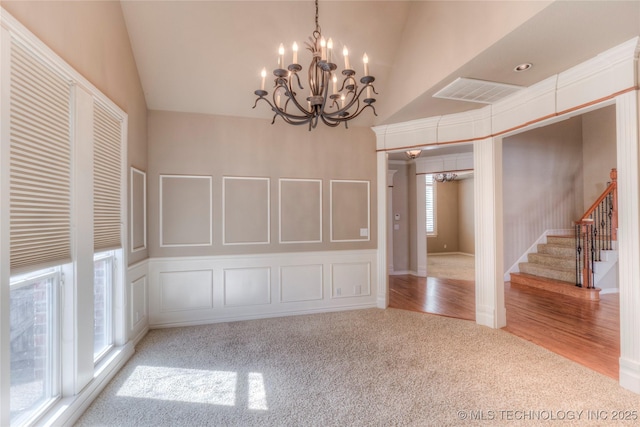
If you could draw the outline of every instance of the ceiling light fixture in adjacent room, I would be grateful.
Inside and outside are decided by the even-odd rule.
[[[415,159],[420,156],[422,150],[410,150],[405,152],[406,156],[410,159]]]
[[[434,180],[438,182],[449,182],[455,180],[457,176],[457,174],[453,173],[436,173],[438,174],[434,174]]]
[[[298,45],[294,42],[292,46],[292,63],[285,67],[285,50],[283,44],[279,46],[278,67],[272,71],[275,78],[272,94],[265,90],[266,69],[263,68],[261,75],[261,88],[254,92],[257,96],[254,107],[262,100],[266,102],[274,113],[272,125],[279,115],[287,123],[295,125],[309,124],[309,130],[316,127],[320,120],[328,126],[334,127],[344,123],[347,128],[347,122],[359,116],[369,106],[377,117],[375,109],[372,104],[376,101],[372,94],[377,94],[372,84],[375,78],[369,74],[368,54],[363,55],[363,75],[357,82],[356,73],[350,66],[348,47],[343,46],[344,67],[339,78],[337,71],[338,66],[333,62],[336,58],[332,39],[324,40],[318,21],[318,0],[316,0],[315,29],[305,46],[313,54],[308,73],[307,89],[302,85],[299,73],[303,68],[298,62]]]
[[[513,68],[515,72],[521,72],[529,70],[532,66],[532,64],[530,63],[522,63]]]

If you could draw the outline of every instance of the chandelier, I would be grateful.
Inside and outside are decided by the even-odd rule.
[[[417,149],[419,150],[410,150],[405,152],[406,155],[408,159],[415,159],[420,156],[421,152],[421,150]]]
[[[357,82],[356,71],[351,68],[347,46],[343,46],[344,67],[339,78],[337,71],[338,66],[334,61],[333,42],[330,37],[327,41],[322,35],[318,20],[318,0],[316,0],[315,29],[305,46],[313,55],[308,71],[308,91],[302,86],[300,74],[302,67],[298,62],[298,45],[294,42],[292,48],[292,63],[285,67],[285,50],[283,44],[279,46],[278,67],[272,71],[275,77],[272,94],[265,90],[266,69],[264,67],[261,74],[261,89],[254,92],[257,97],[253,107],[254,109],[261,100],[267,103],[274,113],[272,125],[278,116],[288,123],[294,125],[309,124],[309,130],[315,128],[320,121],[331,127],[335,127],[343,123],[347,126],[348,121],[357,117],[369,107],[373,110],[373,114],[377,116],[375,108],[372,104],[377,100],[371,94],[378,94],[372,84],[375,78],[369,74],[368,59],[366,52],[363,56],[363,66],[364,76]]]
[[[449,182],[455,180],[457,176],[457,174],[453,173],[438,173],[433,175],[436,182]]]

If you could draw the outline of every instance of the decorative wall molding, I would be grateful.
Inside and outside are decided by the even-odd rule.
[[[293,265],[280,267],[280,302],[297,302],[322,300],[324,296],[323,283],[324,281],[322,264],[312,264],[308,265]],[[305,286],[299,285],[305,282]]]
[[[361,180],[330,180],[330,242],[356,242],[369,241],[370,237],[371,223],[370,225],[371,210],[370,182]],[[356,213],[360,210],[366,210],[366,224],[362,223],[358,223],[360,238],[338,238],[334,237],[338,227],[334,227],[337,221],[334,217],[334,208],[346,200],[334,200],[335,192],[334,187],[341,185],[348,185],[353,184],[366,186],[366,207],[358,206],[352,206],[353,209],[342,209],[339,217],[341,221],[358,221],[358,219],[351,218],[347,215]],[[350,204],[354,202],[355,197],[351,197],[348,201]],[[349,225],[355,226],[355,222]]]
[[[146,199],[147,183],[146,172],[131,166],[130,171],[130,250],[132,253],[147,249],[147,208]],[[140,214],[142,220],[142,230],[135,229],[136,220]],[[139,246],[135,245],[138,240],[143,241]],[[141,208],[141,213],[136,209],[137,205]],[[142,185],[140,190],[136,184]]]
[[[349,251],[294,252],[290,253],[197,257],[149,258],[148,290],[149,310],[149,328],[190,325],[342,310],[376,307],[376,293],[377,273],[376,250],[354,250]],[[338,287],[341,295],[336,295]]]
[[[159,227],[160,247],[177,247],[210,246],[213,244],[213,221],[212,176],[192,175],[177,175],[159,174]],[[178,219],[174,213],[171,228],[184,231],[189,230],[189,233],[180,233],[188,235],[190,239],[205,237],[200,241],[194,241],[174,242],[168,242],[164,232],[164,227],[166,218],[165,207],[169,209],[173,208],[181,213],[190,215]],[[195,181],[204,180],[208,182],[207,188],[203,190],[202,188],[192,190],[192,192],[199,191],[199,197],[204,200],[204,205],[208,208],[208,212],[200,212],[191,205],[189,210],[184,207],[188,205],[187,200],[199,200],[193,194],[189,196],[185,196],[188,188],[185,183],[190,180]],[[177,181],[183,181],[181,190],[175,194],[165,194],[165,180],[167,183],[172,180]],[[196,225],[193,220],[195,214],[200,214],[199,221],[207,223],[207,230],[201,230],[193,229]],[[181,200],[182,196],[190,198],[186,200]]]
[[[270,178],[262,177],[256,177],[224,176],[222,187],[222,221],[223,245],[245,245],[270,244],[271,226]],[[241,195],[241,191],[230,191],[229,186],[233,185],[234,181],[237,183],[244,181],[248,183],[258,183],[262,182],[266,184],[265,191],[266,202],[264,207],[258,205],[260,201],[255,195],[248,194],[243,198],[242,202],[228,200],[228,196],[234,196]],[[245,224],[233,224],[230,220],[230,218],[244,218]],[[250,222],[253,227],[263,226],[263,229],[248,230],[245,225]],[[247,238],[237,235],[244,232],[256,234]],[[227,209],[239,209],[231,215],[227,215]],[[258,234],[264,235],[264,239],[259,238]],[[249,215],[254,215],[253,219]]]
[[[299,179],[279,178],[279,243],[283,244],[296,243],[322,243],[322,223],[323,217],[322,213],[323,209],[322,198],[322,179]],[[290,185],[296,183],[306,184],[313,183],[317,184],[318,188],[317,198],[318,208],[317,214],[318,216],[318,221],[315,225],[317,226],[317,238],[313,239],[287,240],[283,238],[283,229],[288,226],[283,221],[283,214],[284,210],[283,203],[283,196],[286,192],[283,187],[283,183],[287,183]],[[313,220],[314,212],[302,210],[306,207],[302,200],[297,200],[296,209],[291,209],[284,214],[285,218],[289,216],[293,217],[293,224],[296,225],[307,223],[309,220]],[[309,194],[312,198],[313,201],[313,194]]]

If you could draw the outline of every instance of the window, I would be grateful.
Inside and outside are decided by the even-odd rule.
[[[124,276],[114,266],[126,264],[122,246],[124,183],[127,125],[127,115],[5,12],[1,10],[0,56],[9,61],[0,61],[2,81],[1,103],[6,108],[7,124],[2,126],[0,187],[7,190],[0,197],[2,223],[8,225],[8,252],[2,256],[0,269],[9,274],[7,310],[0,310],[3,346],[9,354],[2,365],[0,393],[3,397],[2,420],[21,425],[48,424],[51,419],[63,420],[52,424],[65,424],[70,400],[88,397],[93,391],[88,385],[96,379],[105,380],[108,371],[97,363],[110,364],[121,356],[114,347],[126,344]]]
[[[113,335],[113,302],[115,255],[111,250],[107,252],[99,253],[94,256],[94,362],[97,363],[112,347],[114,342]]]
[[[436,183],[434,179],[432,174],[425,174],[425,189],[426,211],[426,232],[427,236],[433,236],[437,235],[436,222]]]
[[[10,410],[11,424],[25,424],[34,419],[60,396],[60,379],[58,366],[60,329],[59,312],[59,292],[60,274],[58,268],[39,271],[28,276],[16,277],[10,283]]]

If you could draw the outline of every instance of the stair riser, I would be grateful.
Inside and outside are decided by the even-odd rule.
[[[578,287],[570,283],[554,282],[547,279],[534,276],[527,276],[526,274],[516,273],[511,274],[511,285],[533,287],[540,289],[586,300],[597,301],[599,300],[600,289],[589,289]]]
[[[531,263],[546,266],[552,267],[556,268],[567,269],[575,268],[575,258],[573,257],[569,258],[543,254],[532,253],[528,255],[528,262]]]
[[[576,251],[574,247],[569,247],[553,245],[543,244],[537,245],[537,252],[557,256],[570,258],[568,257],[575,257]]]
[[[564,237],[558,236],[547,236],[547,244],[562,246],[566,247],[575,248],[575,237],[573,236]]]
[[[539,265],[528,263],[520,263],[519,266],[520,272],[552,279],[575,283],[576,281],[575,271],[562,271],[552,270]]]

